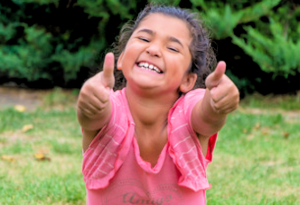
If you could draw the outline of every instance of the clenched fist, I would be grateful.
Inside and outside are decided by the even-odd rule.
[[[220,114],[227,114],[233,111],[238,107],[239,101],[239,92],[237,88],[233,82],[225,75],[226,66],[225,62],[221,61],[222,62],[219,62],[215,70],[207,77],[205,82],[206,86],[210,93],[211,98],[210,101],[211,108],[217,113]]]
[[[105,57],[103,71],[97,74],[85,82],[80,91],[77,103],[77,111],[80,117],[82,115],[88,119],[97,119],[103,115],[107,115],[105,113],[106,108],[109,106],[109,101],[110,89],[113,88],[115,81],[114,74],[114,57],[113,53],[108,53]]]

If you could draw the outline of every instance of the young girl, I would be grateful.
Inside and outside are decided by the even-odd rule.
[[[210,43],[205,30],[194,15],[179,8],[149,5],[141,12],[134,24],[125,26],[122,30],[117,47],[117,69],[122,72],[124,79],[117,81],[125,84],[124,89],[112,91],[115,83],[114,70],[114,55],[110,52],[105,57],[103,71],[88,80],[83,86],[79,95],[77,109],[79,122],[82,128],[83,138],[83,163],[82,170],[87,192],[87,205],[97,205],[148,204],[171,205],[202,205],[206,204],[205,190],[210,188],[206,173],[206,167],[211,160],[217,137],[217,132],[221,129],[225,122],[227,114],[236,109],[239,101],[239,90],[225,74],[225,62],[219,62],[214,71],[207,76],[207,72],[212,64],[214,57],[211,52]],[[207,87],[194,89],[196,84],[197,78],[201,85]]]

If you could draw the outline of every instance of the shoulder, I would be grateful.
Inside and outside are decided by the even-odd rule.
[[[125,92],[125,88],[121,89],[123,90],[119,90],[115,91],[111,90],[110,99],[110,100],[112,107],[112,117],[113,117],[117,115],[124,115],[122,116],[128,115],[129,110],[128,105],[128,104]]]
[[[115,102],[119,104],[120,103],[123,101],[126,101],[125,90],[125,88],[121,90],[117,90],[115,91],[111,90],[110,95],[110,100],[113,102]]]
[[[194,90],[187,92],[189,93],[184,94],[184,98],[186,102],[187,100],[189,101],[185,103],[187,103],[191,101],[196,101],[201,100],[204,96],[206,89],[200,88]]]
[[[205,93],[205,89],[195,89],[183,95],[179,98],[171,109],[169,113],[169,120],[171,132],[175,131],[181,133],[180,135],[189,135],[196,136],[196,134],[192,128],[191,123],[191,115],[194,107],[198,101],[202,99]]]
[[[185,111],[182,113],[189,116],[191,113],[193,108],[196,104],[199,101],[203,98],[205,93],[205,89],[199,88],[194,90],[187,92],[189,93],[184,94],[177,100],[172,109],[172,110],[182,112],[180,111]]]

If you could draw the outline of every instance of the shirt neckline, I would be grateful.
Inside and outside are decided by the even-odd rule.
[[[133,142],[134,153],[136,157],[137,162],[143,170],[144,170],[149,173],[155,174],[159,173],[164,163],[166,156],[167,151],[169,147],[169,128],[170,130],[169,124],[167,128],[168,139],[162,150],[154,167],[152,167],[151,163],[142,159],[140,155],[140,151],[139,146],[137,142],[137,140],[133,134]],[[130,126],[133,126],[132,129],[135,129],[135,123],[132,116],[129,108],[128,101],[126,94],[126,87],[121,90],[121,92],[124,100],[123,101],[126,111],[128,114],[128,119],[130,122]],[[170,110],[168,116],[168,122],[169,120],[170,114],[173,109],[179,102],[182,98],[182,96],[180,96],[174,104]]]
[[[169,144],[168,140],[167,142],[164,146],[159,156],[155,165],[155,166],[152,167],[151,163],[142,159],[142,158],[140,155],[140,151],[139,146],[137,142],[137,140],[134,135],[133,138],[133,144],[134,152],[136,159],[137,164],[145,171],[149,173],[155,174],[159,173],[163,166],[166,156],[169,145]]]

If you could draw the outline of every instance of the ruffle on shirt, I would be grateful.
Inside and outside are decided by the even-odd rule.
[[[206,172],[206,168],[209,162],[211,161],[212,153],[217,136],[217,134],[211,136],[208,152],[208,159],[204,157],[202,153],[201,146],[197,137],[191,126],[191,114],[192,110],[197,102],[204,96],[205,90],[200,89],[192,91],[179,101],[176,106],[173,107],[169,114],[169,125],[170,129],[169,138],[169,145],[170,143],[169,153],[181,174],[181,176],[178,181],[178,185],[186,187],[191,189],[196,192],[196,191],[209,189],[211,187],[207,179]]]

